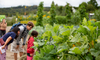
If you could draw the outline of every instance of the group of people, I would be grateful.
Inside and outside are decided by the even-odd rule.
[[[23,54],[24,50],[24,46],[25,46],[28,33],[34,26],[35,25],[31,22],[29,22],[25,25],[22,25],[14,28],[10,31],[6,33],[6,30],[7,24],[5,20],[4,18],[0,24],[0,40],[2,38],[4,42],[4,44],[1,44],[0,42],[0,47],[3,47],[1,48],[7,50],[9,44],[11,44],[11,51],[14,52],[14,59],[17,60],[17,54],[20,53],[20,58]],[[38,36],[38,32],[34,30],[33,32],[32,30],[31,36],[29,38],[27,44],[28,42],[27,47],[27,60],[32,60],[33,58],[34,53],[34,49],[30,47],[34,46],[33,41],[34,43],[34,37],[37,37]],[[0,55],[0,60],[6,60],[6,52],[1,54]],[[23,38],[23,42],[22,40]]]

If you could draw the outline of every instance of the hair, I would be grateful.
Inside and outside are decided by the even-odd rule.
[[[32,26],[33,29],[34,25],[32,22],[28,22],[27,24],[28,26]]]
[[[33,32],[32,30],[31,36],[37,37],[38,36],[38,32],[34,30]]]
[[[14,30],[13,28],[11,32],[14,32],[16,35],[15,40],[18,36],[18,31],[19,31],[21,30],[17,27],[14,28]]]

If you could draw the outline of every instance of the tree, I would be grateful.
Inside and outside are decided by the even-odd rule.
[[[67,22],[70,22],[71,16],[71,10],[69,4],[70,3],[67,3],[65,13],[66,11],[66,18]]]
[[[69,5],[69,3],[67,3],[66,8],[66,17],[70,19],[71,17],[71,11]]]
[[[91,0],[87,3],[90,4],[91,4],[96,8],[98,8],[98,4],[96,0]]]
[[[85,2],[83,2],[78,6],[81,7],[81,5],[85,5],[84,6],[87,12],[87,5],[89,5]]]
[[[86,10],[84,5],[81,5],[79,8],[80,15],[81,21],[81,23],[84,17],[88,18],[87,15]]]
[[[50,12],[50,24],[53,26],[54,23],[56,23],[55,16],[56,16],[56,12],[55,9],[56,11],[55,5],[53,0],[51,5]]]
[[[84,7],[86,8],[87,7],[87,3],[86,2],[82,2],[79,6],[80,7],[82,5],[86,6]]]
[[[40,2],[38,9],[37,15],[38,15],[36,26],[37,25],[43,26],[43,22],[42,24],[43,18],[43,2]]]
[[[96,9],[95,8],[92,4],[88,4],[87,7],[87,12],[92,12]]]

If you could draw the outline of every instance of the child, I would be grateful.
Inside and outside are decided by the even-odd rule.
[[[9,32],[3,36],[3,41],[5,42],[2,46],[0,42],[0,48],[1,46],[3,47],[1,48],[6,50],[9,44],[11,44],[14,40],[15,39],[17,38],[20,33],[20,29],[17,27],[16,27],[10,32]],[[2,54],[0,54],[0,60],[6,60],[6,52]]]
[[[37,37],[38,36],[38,32],[36,31],[32,31],[31,36],[29,38],[27,48],[27,60],[32,60],[33,59],[34,49],[30,47],[34,46],[33,41],[34,43],[34,37]]]

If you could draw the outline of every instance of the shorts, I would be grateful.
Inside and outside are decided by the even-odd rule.
[[[14,40],[12,44],[11,42],[11,52],[17,53],[22,52],[24,52],[24,48],[22,48],[23,44],[22,45],[22,41],[23,40],[19,41],[19,47],[16,51],[17,43],[16,45],[17,41],[18,40]]]

